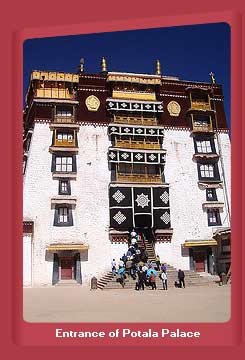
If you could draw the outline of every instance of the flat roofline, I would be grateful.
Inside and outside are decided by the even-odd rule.
[[[112,71],[114,72],[108,72],[108,75],[122,75],[135,76],[139,76],[148,77],[160,79],[161,77],[161,75],[149,74],[136,73],[120,72],[116,72]]]

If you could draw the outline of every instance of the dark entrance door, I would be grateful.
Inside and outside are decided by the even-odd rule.
[[[138,215],[135,214],[135,227],[138,228],[151,228],[152,224],[152,216],[150,215],[146,215],[142,214]]]
[[[196,268],[196,272],[204,272],[205,270],[205,252],[203,251],[196,251],[195,254],[195,260]]]
[[[61,279],[67,280],[72,279],[72,268],[73,258],[71,257],[63,257],[60,259],[61,269]]]

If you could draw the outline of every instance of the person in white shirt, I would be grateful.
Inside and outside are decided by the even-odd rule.
[[[117,275],[116,274],[116,262],[114,258],[111,263],[112,271],[113,276]]]
[[[136,244],[137,240],[134,236],[131,240],[131,245],[135,246],[134,245]]]
[[[166,272],[162,272],[161,277],[161,278],[163,285],[163,290],[167,290],[167,273]]]
[[[118,265],[120,269],[121,268],[124,267],[124,263],[122,259],[120,258]]]

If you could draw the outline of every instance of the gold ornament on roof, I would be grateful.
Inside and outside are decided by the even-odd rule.
[[[161,75],[161,65],[159,60],[157,60],[156,63],[156,75]]]
[[[85,103],[87,107],[88,110],[91,111],[97,111],[100,105],[100,100],[96,97],[97,96],[91,95],[86,98]]]
[[[179,116],[181,109],[181,108],[178,102],[174,101],[170,101],[167,106],[167,109],[171,117],[172,116]]]
[[[107,66],[105,57],[102,57],[101,64],[101,72],[107,72]]]

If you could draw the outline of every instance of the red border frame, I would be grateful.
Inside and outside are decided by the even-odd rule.
[[[9,355],[17,356],[21,353],[27,354],[27,349],[23,345],[36,346],[28,351],[32,357],[35,350],[35,357],[49,355],[50,346],[59,345],[55,348],[61,358],[65,356],[67,345],[71,354],[79,347],[75,346],[71,352],[71,345],[83,346],[83,356],[88,353],[85,349],[85,345],[94,346],[89,348],[90,354],[102,354],[100,350],[102,345],[109,345],[112,355],[118,357],[133,356],[132,350],[121,352],[121,347],[110,347],[114,345],[141,345],[136,351],[140,355],[143,349],[145,356],[155,356],[155,352],[160,350],[159,345],[164,345],[164,356],[170,353],[168,345],[174,345],[179,356],[187,355],[187,351],[202,357],[206,355],[207,346],[226,346],[222,351],[225,358],[231,355],[231,348],[226,345],[232,346],[232,355],[237,357],[244,346],[242,335],[242,324],[241,297],[242,291],[241,266],[242,252],[241,244],[242,226],[241,179],[242,127],[241,119],[242,109],[241,93],[242,87],[242,26],[242,1],[234,0],[231,5],[225,0],[219,5],[210,0],[205,0],[205,12],[198,8],[199,4],[192,0],[177,3],[164,4],[157,0],[152,7],[127,1],[122,2],[120,12],[114,2],[110,1],[100,4],[91,3],[87,4],[74,0],[70,11],[71,17],[67,19],[67,7],[59,2],[57,5],[44,0],[36,5],[28,0],[23,4],[7,4],[2,13],[2,22],[5,36],[2,43],[2,65],[4,84],[2,89],[5,101],[4,105],[8,111],[7,122],[4,118],[4,130],[9,135],[2,141],[7,159],[6,164],[7,176],[1,178],[2,182],[4,210],[3,217],[5,262],[6,278],[2,280],[2,294],[7,294],[6,300],[2,296],[2,308],[4,312],[2,319],[6,318],[7,322],[1,321],[4,325],[2,342]],[[20,120],[22,116],[22,46],[25,39],[31,38],[124,30],[145,28],[200,24],[226,21],[231,26],[232,44],[232,103],[231,107],[232,127],[232,253],[233,260],[232,277],[232,316],[230,322],[219,324],[163,324],[171,329],[178,327],[188,331],[200,331],[202,335],[200,339],[179,340],[173,339],[166,340],[160,344],[158,339],[151,339],[148,343],[145,339],[113,340],[107,338],[102,341],[91,339],[68,339],[61,340],[55,338],[55,329],[58,324],[35,324],[25,323],[22,319],[22,276],[21,272],[22,236],[22,177],[21,173],[22,163],[22,124]],[[83,324],[82,329],[109,329],[129,327],[129,324],[97,324]],[[131,324],[130,329],[156,329],[162,325],[155,324]],[[64,324],[64,328],[81,329],[81,324]],[[37,355],[38,347],[47,346]],[[232,10],[223,11],[227,7]],[[10,261],[12,253],[14,258]]]

